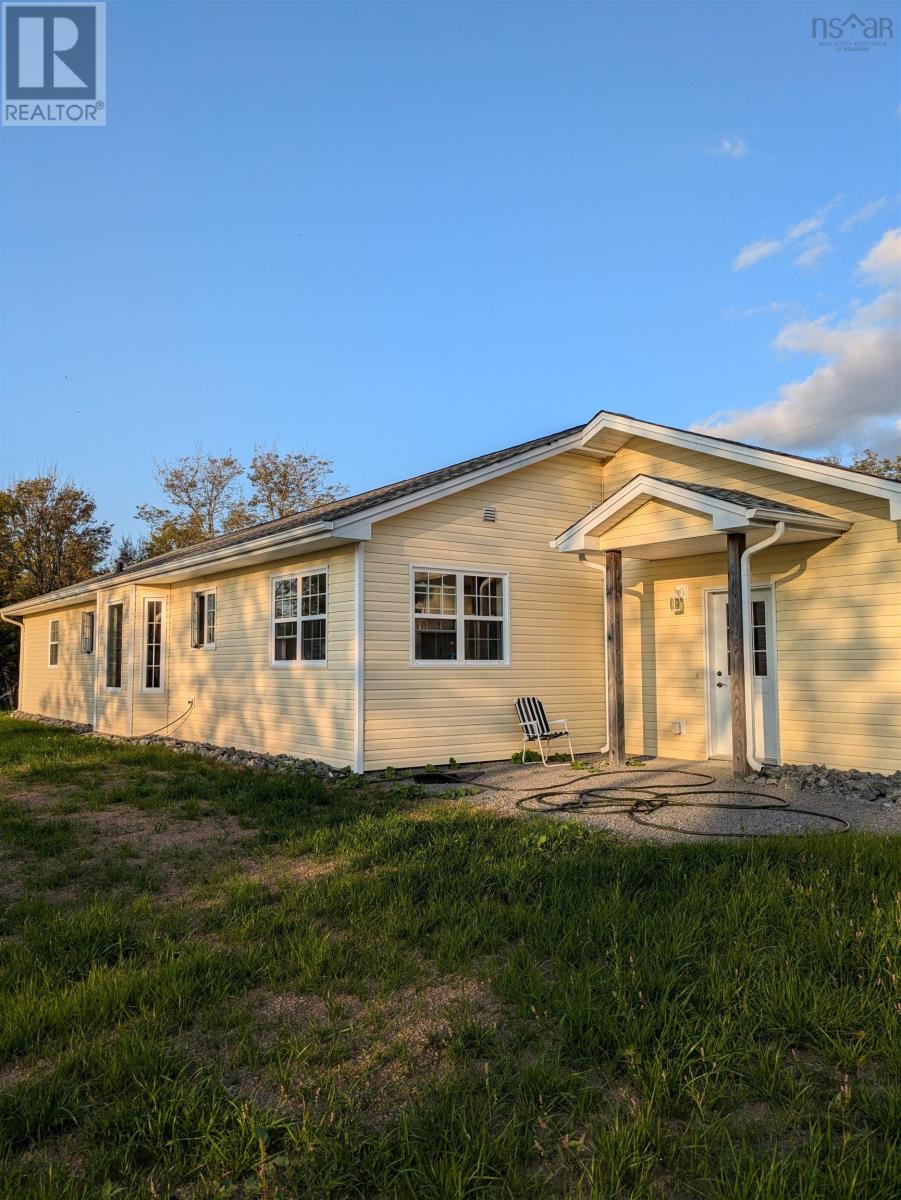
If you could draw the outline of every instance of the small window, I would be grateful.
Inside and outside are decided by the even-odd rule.
[[[766,605],[764,601],[756,601],[752,601],[752,629],[753,643],[754,675],[758,677],[764,677],[768,676]]]
[[[505,638],[505,578],[498,575],[443,571],[415,570],[413,577],[414,660],[419,662],[459,661],[470,662],[504,662],[506,657]]]
[[[163,633],[162,619],[163,611],[163,601],[159,599],[146,599],[145,604],[145,646],[144,669],[144,690],[159,690],[162,686],[162,667]]]
[[[52,619],[49,624],[49,666],[54,667],[58,665],[59,657],[59,637],[60,623],[58,619]]]
[[[106,653],[106,688],[111,689],[120,689],[122,684],[123,617],[123,603],[108,605],[107,614]]]
[[[295,661],[300,657],[303,661],[324,662],[327,656],[327,571],[317,571],[298,576],[289,576],[276,579],[273,585],[273,658],[276,663]]]
[[[216,592],[212,590],[197,592],[193,594],[192,620],[192,645],[196,648],[214,648],[216,639]]]
[[[85,654],[92,654],[94,651],[95,637],[95,612],[91,611],[84,611],[81,615],[81,651]]]

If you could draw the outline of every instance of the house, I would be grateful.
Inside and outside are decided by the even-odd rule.
[[[321,759],[357,769],[508,757],[521,744],[513,703],[518,695],[542,696],[550,715],[567,717],[577,751],[599,750],[608,740],[614,763],[629,753],[687,759],[732,758],[737,772],[762,761],[815,762],[889,772],[901,766],[901,484],[803,458],[602,411],[585,425],[154,558],[5,609],[2,616],[21,625],[20,710],[85,722],[106,733],[139,735],[161,730],[182,738]]]

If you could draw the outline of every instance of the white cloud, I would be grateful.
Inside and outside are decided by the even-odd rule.
[[[898,391],[901,378],[901,338],[899,334],[901,291],[893,286],[862,306],[852,307],[846,320],[838,321],[833,317],[787,323],[777,334],[772,347],[785,353],[815,356],[823,361],[801,378],[780,387],[776,398],[751,409],[720,411],[693,428],[736,440],[788,449],[803,449],[814,452],[870,446],[886,454],[901,451],[901,398]],[[901,230],[892,230],[879,241],[859,265],[864,275],[875,282],[896,276],[901,255]]]
[[[887,203],[887,198],[884,196],[869,202],[848,217],[840,226],[840,232],[845,233],[849,232],[855,225],[868,219],[873,216],[883,208]]]
[[[775,240],[762,240],[750,244],[740,250],[733,264],[733,269],[737,271],[753,265],[760,261],[781,251],[784,242]]]
[[[824,233],[820,232],[807,239],[801,251],[794,260],[795,265],[803,268],[812,269],[818,266],[823,256],[832,251],[833,247],[831,240]]]
[[[859,271],[877,282],[898,283],[901,279],[901,227],[886,232],[878,243],[872,247],[859,264]]]
[[[788,228],[781,239],[762,239],[741,248],[733,263],[733,270],[737,271],[742,270],[778,253],[800,239],[816,237],[821,231],[828,213],[842,201],[843,197],[839,195],[811,216]],[[806,247],[795,261],[797,265],[804,266],[815,265],[831,246],[826,244],[827,239],[822,244],[822,248],[813,253],[806,253],[813,250],[811,246]]]
[[[750,152],[750,148],[742,137],[735,135],[721,137],[718,142],[708,147],[708,153],[714,156],[736,160],[747,156]]]

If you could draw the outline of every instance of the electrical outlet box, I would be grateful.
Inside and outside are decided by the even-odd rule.
[[[671,732],[676,735],[685,735],[686,731],[686,722],[683,720],[676,720],[671,722]]]

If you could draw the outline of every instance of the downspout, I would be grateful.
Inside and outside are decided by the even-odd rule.
[[[610,747],[609,726],[609,713],[605,695],[605,724],[606,740],[605,744],[599,751],[600,754],[609,754]],[[604,566],[599,563],[592,562],[584,553],[579,552],[579,562],[583,565],[595,570],[599,571],[606,576],[606,571]],[[605,683],[607,668],[606,634],[605,635],[604,643],[605,647]],[[604,592],[604,602],[605,624],[606,626],[606,586]]]
[[[354,710],[354,736],[353,769],[356,774],[362,774],[365,766],[365,595],[364,589],[365,574],[364,542],[358,541],[354,548]]]
[[[17,685],[17,703],[21,702],[23,644],[24,636],[24,618],[18,618],[12,617],[0,612],[0,618],[7,623],[19,629],[20,634],[18,667],[17,674],[18,678]]]
[[[786,532],[786,522],[778,521],[773,533],[761,542],[746,548],[741,557],[740,569],[744,608],[743,632],[746,741],[748,764],[754,772],[760,772],[763,768],[763,762],[756,757],[754,739],[753,686],[753,643],[752,604],[750,574],[750,560],[752,556],[780,541]]]

